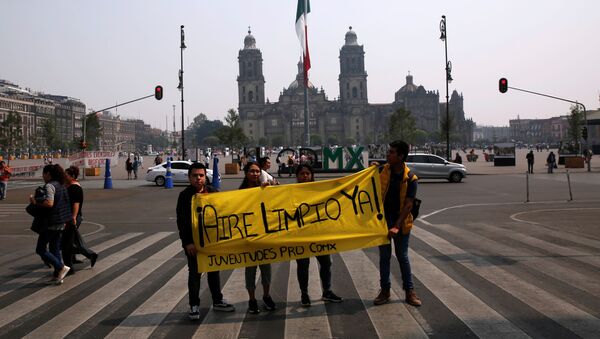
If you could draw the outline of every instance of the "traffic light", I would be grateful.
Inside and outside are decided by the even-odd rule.
[[[588,138],[588,131],[586,126],[582,127],[582,137],[586,142]]]
[[[155,87],[155,97],[157,100],[161,100],[163,96],[163,87],[159,85]]]
[[[87,147],[87,142],[86,142],[82,140],[80,142],[80,149],[86,149]]]
[[[500,78],[499,83],[499,91],[502,93],[506,93],[508,89],[508,83],[506,78]]]

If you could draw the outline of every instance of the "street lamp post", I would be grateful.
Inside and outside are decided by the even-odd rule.
[[[451,160],[450,141],[450,130],[449,107],[449,84],[453,80],[451,76],[452,65],[450,61],[448,61],[447,44],[446,19],[446,15],[442,15],[442,19],[440,22],[440,28],[441,34],[440,38],[445,44],[445,63],[446,85],[446,132],[447,160],[450,161]]]
[[[184,139],[184,94],[183,75],[184,71],[183,70],[183,52],[186,47],[184,40],[184,25],[181,25],[180,27],[181,45],[180,43],[181,63],[181,67],[179,73],[179,84],[178,88],[181,92],[181,138],[182,156],[181,160],[185,160],[186,156],[186,153]]]

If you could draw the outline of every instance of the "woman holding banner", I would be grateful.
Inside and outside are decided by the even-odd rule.
[[[260,312],[257,301],[255,297],[257,266],[245,267],[245,282],[249,297],[248,313],[252,314],[256,314]],[[259,265],[261,273],[261,282],[263,286],[263,300],[265,309],[271,311],[276,309],[276,305],[270,295],[271,269],[271,264],[262,264],[264,265]],[[244,167],[244,172],[245,176],[239,188],[242,189],[257,187],[261,187],[260,179],[261,169],[257,162],[248,162]],[[263,184],[268,186],[268,183]]]
[[[321,281],[323,294],[321,299],[324,301],[334,302],[338,303],[343,301],[343,299],[332,292],[331,287],[331,259],[330,255],[315,256],[320,266],[319,273]],[[310,258],[297,259],[297,277],[301,293],[301,305],[305,307],[311,306],[311,301],[308,292],[309,270]],[[307,163],[300,163],[296,169],[296,178],[298,183],[313,182],[314,180],[314,172],[312,167]]]

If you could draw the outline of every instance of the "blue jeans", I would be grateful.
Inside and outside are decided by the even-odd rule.
[[[43,261],[49,263],[54,267],[55,275],[64,267],[61,256],[60,244],[62,231],[48,230],[46,229],[40,233],[37,243],[36,249],[36,253],[41,257]],[[49,251],[47,246],[49,245]]]
[[[402,277],[403,287],[404,290],[408,290],[413,288],[411,269],[408,256],[409,233],[408,235],[399,234],[395,237],[391,239],[394,245],[396,255],[399,262]],[[390,264],[392,247],[391,243],[389,244],[379,246],[379,250],[380,258],[379,262],[380,270],[380,287],[383,289],[391,289],[390,270]]]
[[[0,200],[6,198],[7,182],[1,182],[0,180]]]

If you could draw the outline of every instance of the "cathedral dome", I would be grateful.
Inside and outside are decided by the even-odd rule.
[[[355,32],[353,31],[352,30],[352,25],[351,27],[350,25],[349,30],[345,35],[345,45],[358,45],[357,40],[357,36]]]
[[[402,87],[400,88],[398,92],[401,93],[408,93],[408,92],[412,93],[416,92],[418,88],[413,82],[413,76],[409,74],[409,75],[406,76],[406,84]]]
[[[256,49],[256,41],[252,34],[250,28],[248,31],[248,35],[245,37],[244,42],[244,49]]]

